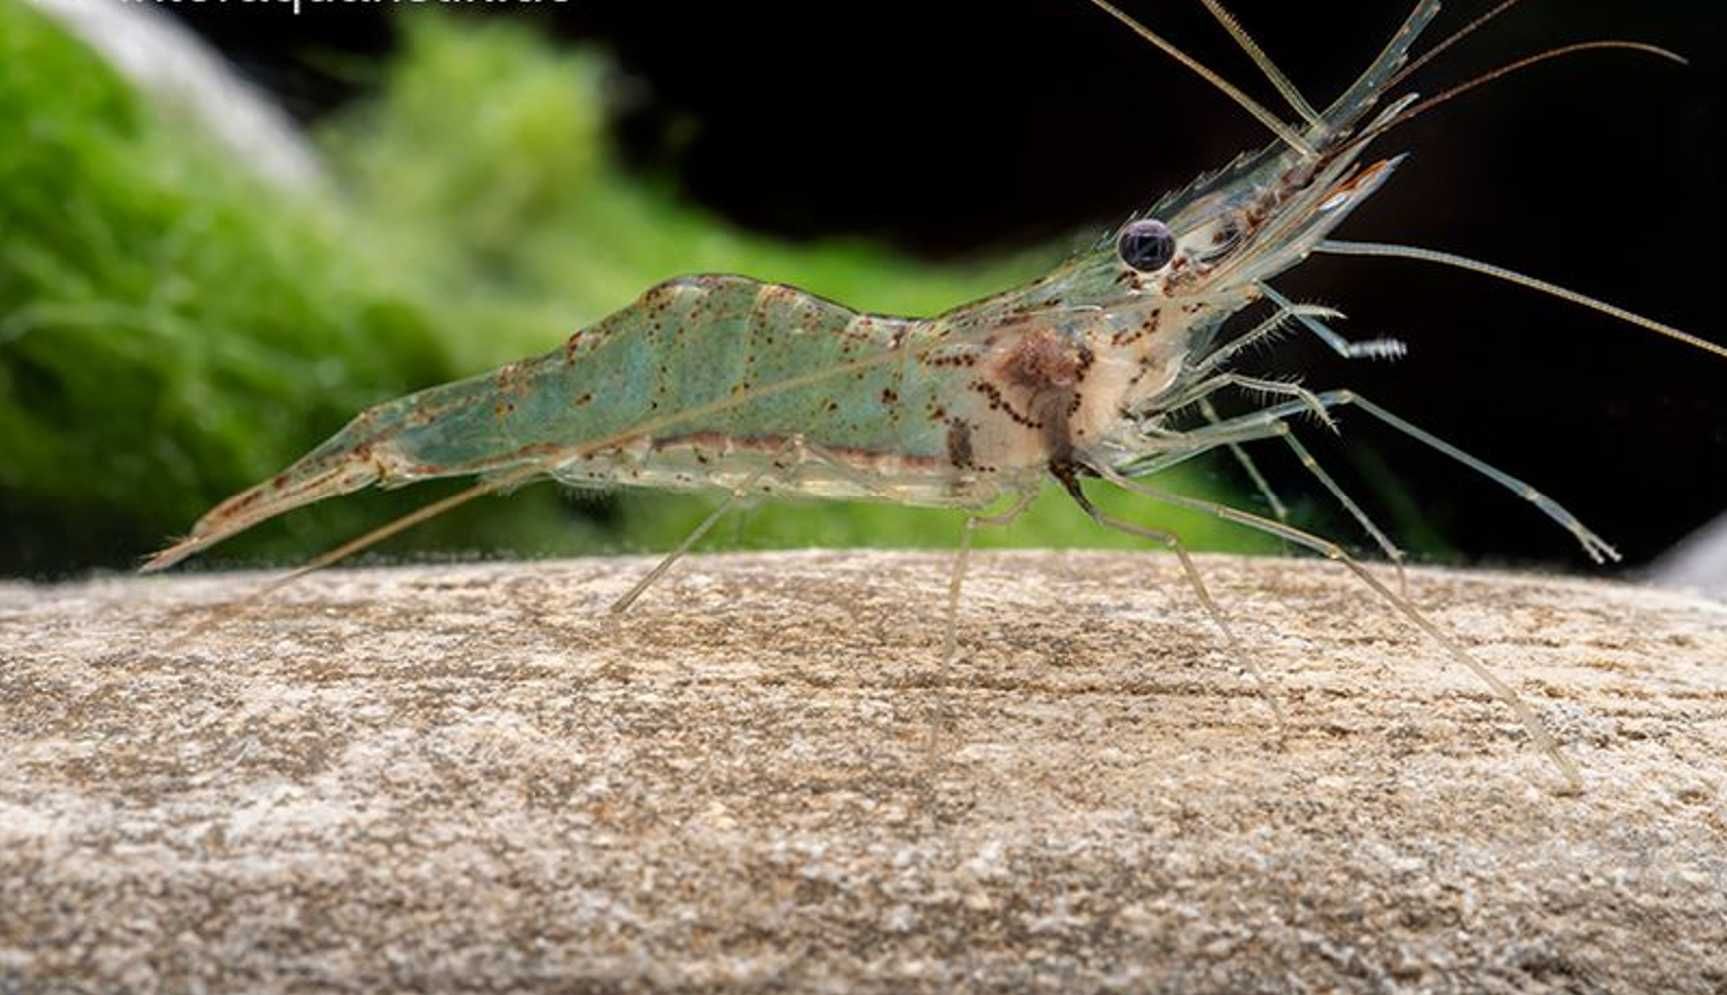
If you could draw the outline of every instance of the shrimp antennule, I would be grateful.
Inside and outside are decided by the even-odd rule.
[[[1290,79],[1283,73],[1240,24],[1238,20],[1225,9],[1219,0],[1201,0],[1206,7],[1258,67],[1291,107],[1312,127],[1324,128],[1324,120],[1300,92]]]
[[[1452,87],[1432,97],[1417,102],[1367,129],[1345,147],[1344,151],[1364,146],[1388,131],[1468,92],[1521,70],[1560,57],[1587,51],[1604,50],[1625,50],[1654,55],[1681,65],[1689,65],[1688,59],[1670,50],[1648,43],[1625,40],[1607,39],[1565,45],[1519,59]]]
[[[1106,0],[1090,0],[1093,4],[1111,15],[1184,66],[1194,72],[1251,114],[1283,142],[1305,157],[1313,156],[1316,152],[1311,144],[1270,111],[1233,85],[1161,36],[1143,25]]]
[[[1504,0],[1500,4],[1476,18],[1394,73],[1383,85],[1386,90],[1394,87],[1444,52],[1522,1],[1520,0]]]

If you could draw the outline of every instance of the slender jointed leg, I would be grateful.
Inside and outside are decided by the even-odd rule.
[[[1019,494],[1011,506],[1004,511],[993,515],[970,515],[966,520],[950,579],[943,656],[943,670],[952,665],[957,653],[958,610],[962,585],[968,569],[974,531],[981,526],[1006,527],[1016,520],[1036,498],[1037,492],[1034,488]]]
[[[1226,617],[1207,589],[1189,552],[1176,534],[1169,531],[1142,526],[1116,518],[1097,508],[1084,494],[1071,468],[1057,468],[1057,479],[1086,514],[1100,525],[1163,544],[1177,555],[1190,583],[1213,620],[1223,634],[1231,652],[1252,675],[1274,715],[1280,742],[1287,735],[1287,723],[1284,711],[1265,674],[1253,659],[1245,654]]]
[[[612,603],[608,610],[615,615],[626,612],[639,597],[693,547],[744,494],[744,490],[730,492],[685,538],[677,547],[667,554],[627,592]]]
[[[1356,520],[1371,537],[1394,565],[1398,579],[1400,594],[1408,598],[1408,586],[1404,564],[1405,554],[1372,520],[1366,513],[1335,481],[1319,464],[1307,449],[1291,431],[1282,435],[1301,463]]]
[[[809,443],[800,435],[793,437],[759,468],[731,491],[719,505],[645,576],[610,606],[610,612],[615,615],[627,611],[639,597],[699,541],[730,510],[741,501],[750,497],[755,487],[770,471],[791,469],[784,461],[787,456],[796,454],[798,464],[817,462],[833,467],[850,476],[844,462],[822,447]],[[866,478],[856,477],[860,484],[869,487],[875,486]]]
[[[1220,346],[1194,366],[1192,373],[1195,377],[1200,377],[1220,368],[1242,351],[1278,334],[1290,320],[1304,315],[1317,318],[1344,318],[1343,312],[1317,305],[1297,305],[1289,309],[1281,308],[1253,329]]]
[[[1161,455],[1131,468],[1131,475],[1136,477],[1155,473],[1222,445],[1229,447],[1272,508],[1275,517],[1282,522],[1288,522],[1287,509],[1272,490],[1241,443],[1279,436],[1290,446],[1301,463],[1340,503],[1357,521],[1392,562],[1398,574],[1400,591],[1407,596],[1407,582],[1404,566],[1405,554],[1319,464],[1284,421],[1272,420],[1268,422],[1251,415],[1225,422],[1219,419],[1208,401],[1202,398],[1197,402],[1210,425],[1185,433],[1182,439],[1189,447]],[[1287,416],[1293,405],[1279,407]]]
[[[1234,373],[1227,373],[1214,376],[1196,384],[1172,403],[1172,408],[1202,401],[1213,393],[1232,387],[1255,393],[1285,396],[1297,399],[1313,414],[1335,433],[1338,429],[1328,409],[1319,396],[1297,383],[1253,377]]]
[[[1345,358],[1371,358],[1398,359],[1407,354],[1407,346],[1400,339],[1384,338],[1361,341],[1351,341],[1322,323],[1309,312],[1298,311],[1298,306],[1263,282],[1256,282],[1256,286],[1269,299],[1281,308],[1294,314],[1297,321],[1339,355]]]
[[[1230,442],[1226,444],[1234,457],[1260,493],[1267,501],[1275,517],[1280,521],[1288,521],[1288,509],[1271,487],[1259,469],[1250,454],[1238,442]],[[1198,403],[1204,416],[1210,424],[1215,425],[1222,421],[1208,399],[1201,398]]]
[[[1006,510],[993,515],[970,515],[966,520],[950,578],[941,669],[945,672],[950,669],[957,656],[958,610],[961,590],[969,565],[973,536],[976,529],[983,526],[1004,527],[1016,520],[1036,498],[1038,491],[1034,488],[1020,493]],[[932,757],[940,753],[941,739],[941,723],[937,717],[943,705],[943,695],[939,680],[932,696],[933,701],[927,746]]]
[[[612,603],[608,610],[615,616],[627,611],[644,592],[657,581],[680,559],[740,500],[750,493],[758,482],[772,469],[785,469],[779,464],[785,454],[803,450],[801,438],[794,438],[725,497],[685,538],[676,548],[667,554],[627,592]]]
[[[1136,477],[1156,474],[1172,468],[1220,447],[1233,443],[1251,442],[1286,434],[1289,430],[1285,423],[1275,420],[1243,429],[1232,421],[1179,433],[1165,440],[1169,446],[1168,450],[1135,461],[1120,470],[1123,474]]]
[[[1095,467],[1100,476],[1127,490],[1165,503],[1196,510],[1295,542],[1342,564],[1405,618],[1437,643],[1456,661],[1464,666],[1511,707],[1535,743],[1547,754],[1566,780],[1568,794],[1580,791],[1583,783],[1575,764],[1563,753],[1522,697],[1410,602],[1387,587],[1336,543],[1284,524],[1225,505],[1164,491],[1123,477],[1105,467]]]
[[[1527,483],[1494,467],[1349,390],[1331,390],[1314,395],[1326,408],[1353,406],[1402,433],[1458,461],[1528,501],[1573,535],[1596,562],[1621,559],[1617,550],[1585,526],[1568,510]],[[1275,405],[1186,433],[1185,440],[1198,446],[1214,433],[1220,438],[1237,438],[1308,409],[1307,401],[1292,401]],[[1132,468],[1132,475],[1139,475],[1139,468]]]

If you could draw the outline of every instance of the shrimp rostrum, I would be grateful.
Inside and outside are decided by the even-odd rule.
[[[1470,269],[1588,306],[1722,356],[1727,349],[1599,301],[1491,265],[1430,250],[1330,240],[1330,233],[1392,176],[1402,157],[1368,159],[1368,147],[1401,122],[1484,81],[1552,56],[1592,47],[1663,51],[1627,42],[1592,42],[1542,53],[1428,99],[1389,95],[1411,70],[1509,5],[1503,4],[1412,63],[1410,48],[1437,12],[1437,0],[1422,0],[1369,69],[1323,112],[1310,105],[1215,0],[1202,0],[1286,99],[1295,121],[1273,113],[1103,0],[1092,0],[1247,109],[1275,135],[1275,143],[1167,197],[1045,275],[1023,286],[924,319],[863,314],[796,289],[728,274],[669,279],[545,355],[375,406],[279,475],[221,503],[143,568],[156,571],[290,508],[373,485],[393,487],[432,477],[481,474],[481,483],[312,561],[312,570],[461,501],[544,477],[582,488],[620,486],[717,491],[727,498],[690,539],[613,607],[625,608],[738,497],[764,495],[864,499],[971,510],[950,583],[948,653],[972,529],[1009,523],[1051,479],[1097,523],[1160,542],[1177,553],[1196,592],[1238,656],[1236,641],[1177,535],[1116,519],[1090,503],[1079,483],[1087,477],[1278,536],[1337,561],[1504,700],[1574,788],[1579,775],[1519,696],[1397,591],[1330,541],[1273,518],[1158,488],[1145,481],[1159,471],[1214,449],[1228,448],[1253,469],[1243,443],[1280,439],[1395,561],[1402,554],[1303,448],[1290,423],[1305,414],[1334,429],[1331,411],[1350,405],[1498,482],[1563,526],[1597,560],[1616,557],[1614,549],[1547,496],[1348,390],[1321,391],[1235,371],[1232,362],[1285,327],[1303,328],[1345,356],[1397,356],[1403,347],[1392,340],[1348,341],[1325,324],[1335,312],[1290,301],[1270,281],[1316,252],[1406,257]],[[1267,407],[1225,419],[1210,404],[1223,391],[1270,399]]]

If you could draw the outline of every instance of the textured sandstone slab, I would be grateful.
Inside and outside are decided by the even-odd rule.
[[[1281,750],[1265,709],[1164,556],[1036,553],[982,556],[968,591],[960,663],[938,667],[946,558],[915,553],[809,553],[690,560],[615,627],[601,610],[648,562],[612,560],[355,570],[314,576],[223,627],[173,646],[172,638],[258,577],[224,575],[0,589],[0,992],[387,989],[674,990],[1715,991],[1727,988],[1727,606],[1613,583],[1474,573],[1414,571],[1414,596],[1528,697],[1586,773],[1588,792],[1569,798],[1503,706],[1327,563],[1209,557],[1200,564],[1285,697],[1290,733]]]

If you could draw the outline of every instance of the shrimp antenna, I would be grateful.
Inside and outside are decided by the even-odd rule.
[[[1626,50],[1654,55],[1681,65],[1689,65],[1688,60],[1674,52],[1648,43],[1613,39],[1574,43],[1522,58],[1452,87],[1432,97],[1416,103],[1365,132],[1346,147],[1351,149],[1362,146],[1391,129],[1470,91],[1519,71],[1549,60],[1585,51],[1600,50]]]
[[[1406,61],[1408,49],[1437,15],[1440,7],[1439,0],[1418,0],[1400,27],[1369,66],[1325,112],[1328,131],[1340,130],[1351,124],[1376,102],[1384,90],[1384,80],[1399,69]]]
[[[1093,4],[1111,15],[1168,55],[1198,75],[1247,111],[1269,129],[1279,139],[1305,157],[1315,156],[1315,150],[1311,144],[1275,115],[1217,74],[1159,35],[1132,18],[1106,0],[1090,0]],[[1267,60],[1262,66],[1270,64]]]
[[[1383,85],[1383,89],[1391,89],[1442,53],[1522,1],[1520,0],[1504,0],[1500,4],[1476,18],[1395,73]]]
[[[1490,276],[1581,305],[1721,357],[1727,358],[1727,346],[1723,346],[1611,304],[1533,277],[1474,259],[1436,250],[1391,244],[1324,240],[1314,246],[1315,251],[1331,254],[1403,258],[1442,264]]]
[[[1240,24],[1238,20],[1225,9],[1219,0],[1201,0],[1206,7],[1251,59],[1294,110],[1312,127],[1324,128],[1323,119],[1292,82],[1264,52]]]

